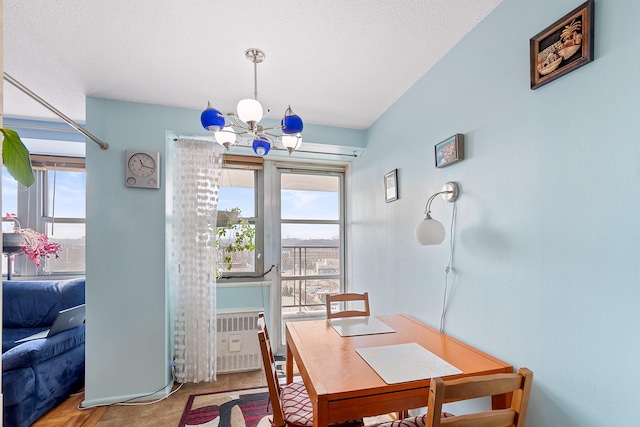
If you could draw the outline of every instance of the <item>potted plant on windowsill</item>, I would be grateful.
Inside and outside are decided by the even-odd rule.
[[[242,217],[240,208],[234,208],[229,211],[219,211],[218,215],[216,231],[216,245],[219,250],[222,246],[222,258],[225,271],[231,271],[233,264],[233,254],[245,251],[255,251],[255,228],[253,228],[247,219]],[[216,267],[216,274],[219,278],[222,273],[218,267]]]

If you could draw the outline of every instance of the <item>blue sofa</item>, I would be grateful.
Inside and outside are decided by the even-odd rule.
[[[49,328],[60,310],[85,303],[85,278],[51,281],[3,281],[2,296],[3,323],[2,336],[2,387],[4,398],[3,419],[5,427],[23,427],[30,426],[40,417],[62,401],[70,394],[77,391],[84,385],[85,365],[85,325],[68,330],[52,337],[15,344],[17,340]]]

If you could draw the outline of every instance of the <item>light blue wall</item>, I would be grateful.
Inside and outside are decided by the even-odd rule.
[[[638,261],[640,234],[640,129],[638,125],[640,50],[640,2],[628,0],[600,0],[595,4],[595,61],[533,92],[529,87],[529,38],[581,3],[576,1],[539,0],[506,0],[404,95],[368,131],[367,152],[353,163],[352,231],[354,288],[371,294],[373,313],[406,312],[438,328],[440,319],[448,245],[420,247],[414,238],[414,228],[423,217],[426,200],[450,179],[462,185],[455,235],[454,274],[450,282],[446,332],[515,365],[528,367],[536,373],[527,427],[636,425],[629,413],[637,404],[640,309],[640,265]],[[434,144],[458,132],[465,134],[465,160],[441,169],[434,168]],[[382,175],[396,167],[399,171],[400,200],[386,205],[382,190]],[[431,213],[448,227],[453,206],[437,198]]]
[[[125,149],[160,151],[161,165],[166,166],[165,132],[170,129],[197,133],[197,119],[190,123],[191,116],[188,111],[155,106],[88,98],[86,114],[88,130],[111,146],[104,152],[95,144],[87,142],[87,279],[86,404],[108,403],[161,390],[170,380],[168,366],[170,359],[167,307],[165,263],[165,168],[161,169],[161,190],[130,189],[124,186]]]
[[[168,312],[167,277],[168,266],[165,260],[169,249],[165,235],[167,203],[170,199],[168,171],[173,165],[169,162],[172,141],[166,138],[171,135],[198,136],[207,134],[200,124],[198,111],[93,98],[87,98],[87,130],[109,144],[110,148],[104,152],[91,142],[87,142],[87,306],[86,395],[85,406],[115,402],[161,390],[170,381],[169,364],[172,358]],[[124,186],[125,149],[159,151],[162,165],[160,190],[131,189]],[[304,138],[318,144],[363,147],[365,143],[365,132],[355,130],[305,125]],[[267,316],[270,312],[268,288],[255,287],[221,288],[218,297],[218,308],[257,307],[265,299]]]

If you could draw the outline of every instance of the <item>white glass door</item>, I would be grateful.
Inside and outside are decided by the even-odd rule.
[[[284,322],[318,319],[325,317],[325,298],[327,294],[341,292],[344,288],[345,268],[344,257],[344,172],[312,171],[298,171],[287,169],[279,169],[278,177],[280,205],[279,213],[280,235],[278,252],[280,256],[279,280],[280,327],[281,345],[285,345]]]

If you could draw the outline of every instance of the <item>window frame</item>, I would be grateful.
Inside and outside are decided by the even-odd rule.
[[[28,189],[18,183],[17,208],[17,218],[22,227],[31,229],[47,235],[47,225],[52,224],[82,224],[86,225],[86,210],[84,218],[54,217],[47,215],[49,204],[49,173],[54,167],[61,171],[73,171],[86,173],[85,157],[57,156],[30,154],[35,177],[35,182]],[[72,277],[86,274],[86,249],[85,251],[85,270],[79,270],[44,272],[24,256],[17,259],[14,265],[15,271],[12,276],[18,278],[39,277],[53,277],[57,278]],[[85,201],[87,189],[85,183]],[[5,272],[2,277],[7,277]]]
[[[346,279],[345,270],[345,236],[344,187],[344,171],[324,170],[282,168],[278,168],[278,186],[282,192],[282,175],[286,174],[293,175],[315,175],[324,177],[329,176],[336,177],[338,181],[338,219],[298,219],[282,218],[282,214],[280,214],[280,228],[284,225],[337,225],[339,232],[339,244],[338,248],[339,264],[339,273],[333,274],[310,275],[308,274],[282,275],[281,282],[287,281],[304,282],[318,280],[337,280],[340,285],[340,292],[344,292]],[[307,307],[318,306],[322,308],[319,310],[324,312],[324,304],[303,304],[300,301],[300,305]],[[280,236],[280,240],[279,247],[282,254],[282,236]]]
[[[274,237],[273,246],[279,249],[272,254],[274,261],[279,270],[282,262],[281,255],[282,250],[281,245],[282,240],[281,229],[283,222],[280,211],[281,201],[281,173],[293,173],[327,175],[338,175],[340,180],[339,220],[301,220],[305,223],[331,224],[340,223],[340,275],[304,276],[284,277],[279,274],[272,279],[273,290],[271,304],[271,312],[274,317],[274,337],[272,341],[277,343],[277,354],[284,354],[286,350],[284,341],[285,335],[284,324],[282,320],[282,281],[302,279],[307,276],[311,280],[318,278],[324,278],[335,279],[339,276],[340,284],[340,292],[346,292],[349,288],[349,268],[347,219],[348,217],[347,206],[349,183],[349,166],[344,164],[323,164],[312,162],[279,162],[275,161],[272,166],[273,187],[271,192],[275,208],[273,214],[272,223],[274,228],[270,231]],[[313,316],[319,319],[327,315],[325,310],[320,309]],[[285,223],[296,224],[299,220],[287,219]]]
[[[255,227],[255,232],[254,271],[232,271],[222,270],[220,277],[217,278],[218,283],[227,283],[231,284],[249,280],[262,280],[265,274],[264,263],[264,235],[265,231],[264,210],[264,180],[263,159],[254,157],[232,155],[224,154],[222,168],[224,174],[224,169],[235,169],[252,170],[254,173],[254,206],[255,211],[251,216],[247,216],[245,212],[242,212],[244,218]]]

